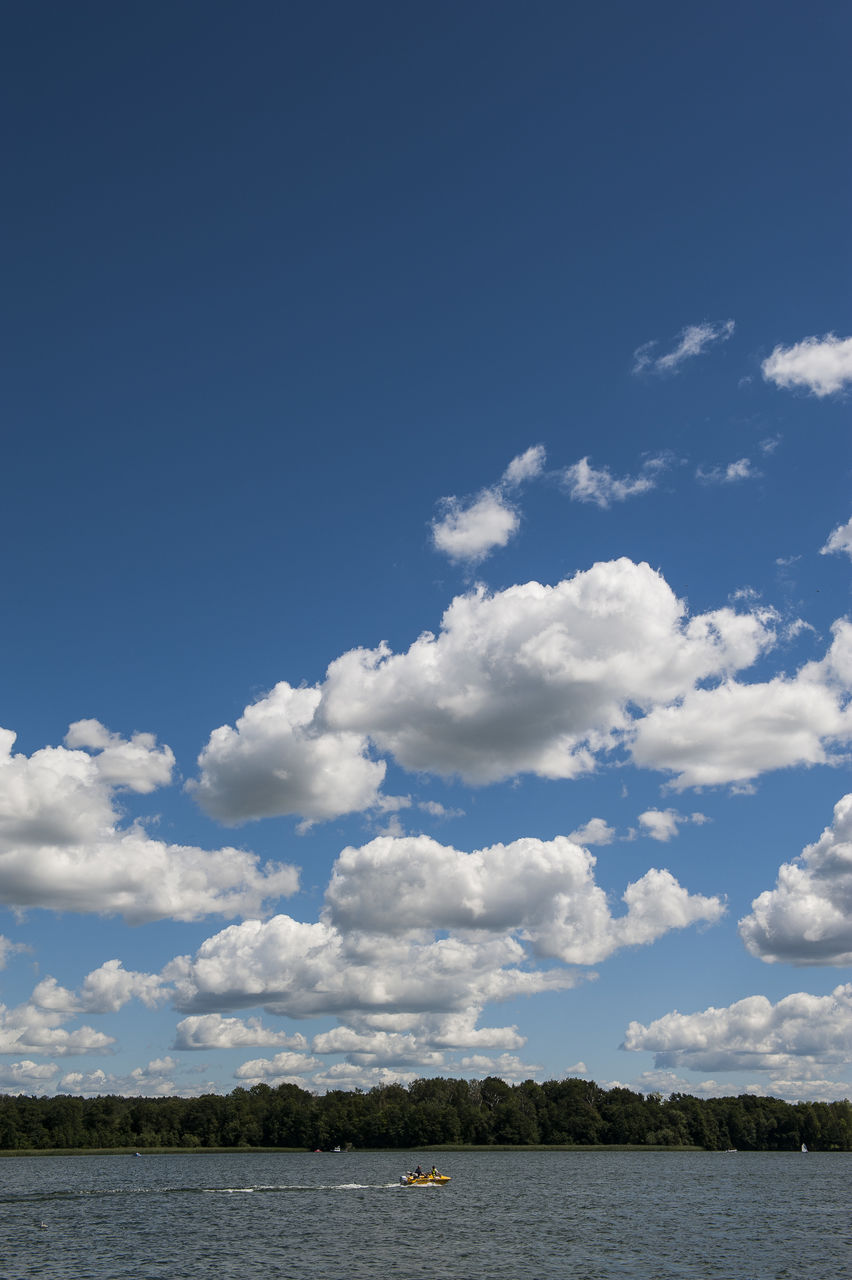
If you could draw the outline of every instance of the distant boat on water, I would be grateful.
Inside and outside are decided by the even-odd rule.
[[[801,1143],[801,1153],[808,1153],[808,1149],[805,1143]]]

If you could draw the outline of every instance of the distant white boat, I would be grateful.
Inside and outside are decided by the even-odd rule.
[[[801,1148],[801,1153],[808,1153],[808,1149],[805,1143],[802,1143]]]

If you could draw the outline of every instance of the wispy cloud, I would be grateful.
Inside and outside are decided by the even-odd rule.
[[[725,466],[719,466],[707,469],[699,466],[696,471],[696,477],[700,482],[708,484],[729,484],[736,483],[746,480],[758,478],[761,474],[759,470],[755,469],[748,458],[742,458]]]
[[[790,347],[777,346],[761,366],[764,379],[784,389],[803,387],[819,398],[839,393],[852,382],[852,337],[841,339],[829,332],[821,338],[811,336]]]
[[[708,348],[731,337],[735,328],[735,322],[730,319],[721,324],[715,325],[708,322],[686,326],[681,332],[676,346],[665,355],[654,355],[658,344],[656,339],[639,346],[634,353],[633,374],[648,372],[660,374],[676,373],[685,361],[705,353]]]
[[[561,479],[572,500],[591,503],[605,509],[615,502],[619,502],[648,492],[656,487],[660,475],[672,462],[668,455],[662,454],[645,460],[636,476],[615,477],[607,467],[597,469],[592,466],[587,455],[562,471]]]
[[[514,487],[523,482],[537,477],[542,473],[546,459],[546,453],[543,445],[537,445],[529,448],[522,454],[515,457],[506,469],[502,478],[502,482],[505,486]]]

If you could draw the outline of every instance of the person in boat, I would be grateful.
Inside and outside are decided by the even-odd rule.
[[[435,1178],[440,1176],[437,1169],[433,1163],[430,1173],[430,1177]]]
[[[419,1163],[415,1169],[414,1176],[416,1177],[420,1177],[424,1176],[422,1168]]]

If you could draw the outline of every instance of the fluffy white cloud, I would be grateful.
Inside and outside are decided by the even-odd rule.
[[[624,891],[625,912],[615,917],[594,878],[595,857],[563,836],[550,841],[528,838],[466,854],[424,837],[382,837],[358,849],[344,849],[334,867],[322,920],[311,924],[282,915],[232,926],[207,939],[193,956],[178,956],[158,975],[131,972],[111,960],[88,975],[76,993],[45,977],[37,986],[29,1003],[6,1017],[7,1039],[0,1037],[0,1051],[61,1054],[105,1047],[111,1042],[86,1027],[69,1033],[60,1024],[76,1013],[114,1012],[134,997],[153,1007],[167,990],[185,1016],[177,1025],[174,1048],[183,1050],[270,1046],[280,1050],[273,1058],[252,1060],[239,1069],[238,1078],[250,1081],[292,1079],[316,1068],[304,1038],[268,1029],[258,1018],[224,1017],[223,1012],[260,1006],[276,1017],[336,1016],[341,1025],[314,1037],[313,1054],[343,1054],[360,1069],[464,1070],[458,1054],[472,1051],[491,1074],[504,1074],[503,1058],[525,1043],[516,1026],[477,1026],[486,1004],[541,992],[569,989],[590,975],[569,968],[536,968],[542,957],[554,957],[569,965],[591,965],[623,947],[649,944],[670,929],[717,920],[725,909],[719,899],[688,894],[667,871],[650,870]],[[99,1082],[81,1073],[74,1090],[93,1091]],[[172,1090],[172,1071],[161,1087]]]
[[[570,833],[568,839],[580,845],[608,845],[614,840],[616,832],[604,819],[595,816],[582,826]]]
[[[400,1072],[410,1068],[420,1075],[462,1071],[474,1061],[473,1057],[458,1058],[458,1054],[466,1049],[502,1051],[497,1057],[481,1052],[475,1055],[478,1070],[485,1074],[501,1074],[500,1067],[510,1058],[507,1051],[521,1048],[526,1041],[514,1027],[475,1027],[477,1010],[468,1010],[457,1014],[445,1015],[419,1015],[414,1017],[411,1031],[384,1030],[371,1026],[369,1017],[360,1019],[352,1026],[341,1026],[315,1036],[311,1047],[316,1054],[344,1054],[346,1064],[359,1069],[394,1071],[400,1079]]]
[[[419,1019],[415,1026],[415,1034],[437,1048],[457,1050],[461,1048],[495,1049],[506,1050],[521,1048],[527,1039],[518,1032],[517,1026],[487,1027],[477,1027],[478,1010],[473,1008],[454,1013],[446,1014],[438,1017],[426,1015]]]
[[[520,517],[516,509],[499,490],[485,490],[466,504],[453,497],[443,500],[441,517],[432,524],[433,545],[452,560],[474,564],[479,562],[494,549],[506,546],[520,525]]]
[[[760,1094],[765,1092],[792,1102],[807,1101],[818,1101],[827,1102],[848,1100],[852,1094],[852,1081],[823,1080],[814,1078],[800,1079],[788,1079],[773,1077],[767,1089],[759,1089]],[[745,1091],[753,1093],[759,1090],[753,1088]]]
[[[281,914],[265,922],[247,921],[206,939],[194,957],[177,957],[163,975],[175,984],[177,1006],[188,1013],[264,1006],[274,1014],[296,1018],[335,1014],[348,1023],[360,1014],[388,1012],[426,1013],[462,1011],[495,1000],[574,986],[579,977],[568,971],[529,970],[523,945],[511,936],[429,939],[354,935],[344,936],[328,922],[302,923]]]
[[[773,1004],[764,996],[750,996],[725,1008],[709,1008],[696,1014],[669,1013],[647,1026],[631,1021],[623,1045],[630,1050],[652,1050],[657,1067],[704,1071],[757,1070],[800,1079],[823,1075],[827,1067],[848,1062],[852,1046],[852,984],[838,986],[830,996],[815,996],[801,992],[790,995]]]
[[[108,730],[96,720],[88,719],[71,724],[65,738],[65,746],[72,750],[80,749],[98,753],[88,757],[99,779],[110,786],[126,788],[146,795],[170,782],[174,763],[173,753],[167,745],[158,748],[155,736],[147,733],[135,733],[129,741]]]
[[[652,354],[657,345],[656,340],[643,344],[634,352],[633,373],[652,372],[663,374],[676,372],[685,361],[702,354],[711,346],[729,339],[734,332],[735,324],[732,319],[721,324],[717,325],[706,322],[696,325],[686,326],[681,332],[676,346],[669,352],[661,356],[656,356]]]
[[[804,764],[834,763],[833,745],[847,742],[852,734],[852,716],[847,701],[852,671],[852,626],[844,620],[835,624],[832,645],[823,661],[806,663],[792,678],[777,677],[769,681],[745,685],[729,680],[713,688],[694,688],[678,702],[655,708],[635,725],[632,753],[635,764],[670,771],[676,776],[670,785],[676,789],[747,782],[765,771]]]
[[[632,723],[631,708],[647,708],[679,698],[698,681],[749,665],[774,640],[771,615],[756,611],[742,615],[727,608],[690,618],[662,577],[645,565],[623,559],[598,565],[552,587],[533,582],[490,595],[481,589],[455,599],[445,613],[440,634],[423,633],[405,653],[394,655],[385,648],[350,651],[330,665],[323,696],[323,717],[331,729],[366,733],[407,769],[459,775],[473,783],[493,782],[526,771],[552,778],[572,778],[595,767],[595,753],[609,748]]]
[[[852,337],[843,339],[829,332],[821,338],[811,336],[790,347],[777,346],[761,366],[764,378],[782,388],[804,387],[816,396],[821,398],[842,391],[852,380]]]
[[[54,1063],[44,1064],[27,1059],[7,1064],[0,1062],[0,1093],[17,1094],[40,1094],[54,1089],[59,1069]]]
[[[138,733],[127,742],[94,721],[82,721],[70,727],[65,746],[38,750],[30,757],[13,753],[15,733],[0,729],[0,902],[15,906],[124,915],[131,923],[171,917],[187,921],[212,913],[235,915],[261,912],[264,901],[297,891],[298,872],[282,863],[261,868],[254,854],[232,848],[209,851],[152,840],[138,823],[123,829],[115,798],[117,788],[144,794],[169,781],[174,760],[168,747],[158,748],[152,736]]]
[[[795,675],[745,685],[734,678],[776,642],[777,615],[754,604],[741,612],[724,608],[691,617],[660,574],[645,565],[625,559],[597,564],[551,587],[533,581],[491,594],[481,587],[452,600],[437,634],[425,632],[405,651],[395,654],[386,646],[348,651],[331,664],[321,687],[296,691],[283,683],[247,710],[235,728],[217,729],[201,756],[202,775],[196,792],[209,813],[230,821],[294,811],[313,821],[358,809],[389,807],[378,791],[386,764],[368,759],[368,749],[389,755],[409,771],[459,776],[471,784],[489,784],[527,772],[554,779],[570,779],[593,770],[609,751],[623,748],[639,766],[672,773],[674,788],[748,783],[762,772],[795,764],[831,763],[852,730],[852,714],[844,702],[852,682],[852,625],[840,620],[826,658],[805,664]]]
[[[467,1075],[489,1075],[498,1077],[508,1082],[521,1082],[538,1074],[542,1069],[540,1064],[523,1063],[516,1055],[502,1054],[495,1058],[482,1055],[471,1055],[462,1058],[457,1067]]]
[[[839,553],[844,553],[852,557],[852,518],[846,524],[837,526],[831,533],[826,543],[820,550],[820,554]]]
[[[430,1048],[419,1038],[411,1034],[380,1031],[359,1032],[347,1027],[341,1026],[315,1037],[312,1046],[315,1052],[326,1054],[343,1053],[349,1063],[360,1066],[409,1067],[436,1072],[446,1065],[445,1055],[441,1052]]]
[[[310,1082],[311,1089],[321,1093],[333,1090],[353,1091],[357,1089],[367,1091],[373,1088],[397,1084],[408,1085],[421,1076],[419,1071],[402,1072],[392,1068],[367,1068],[344,1062],[335,1064],[323,1071],[314,1073]]]
[[[151,1060],[146,1066],[136,1068],[124,1076],[106,1073],[100,1068],[89,1072],[69,1072],[59,1082],[59,1092],[81,1096],[94,1096],[112,1094],[135,1097],[160,1096],[171,1096],[177,1092],[177,1087],[172,1077],[178,1068],[178,1063],[171,1057]],[[189,1096],[202,1090],[181,1087],[180,1096]]]
[[[442,499],[439,505],[440,515],[431,523],[433,546],[454,561],[472,566],[480,562],[495,549],[506,546],[520,526],[520,514],[506,493],[541,475],[546,461],[545,447],[538,445],[529,448],[511,461],[498,484],[482,489],[477,495],[463,499],[452,496]]]
[[[289,1052],[280,1052],[270,1059],[259,1058],[245,1062],[235,1070],[234,1077],[242,1083],[244,1087],[259,1083],[266,1083],[274,1086],[286,1082],[305,1084],[304,1073],[312,1071],[322,1065],[320,1060],[305,1054]]]
[[[643,830],[643,833],[660,842],[668,842],[678,834],[679,827],[686,823],[701,825],[707,821],[705,815],[698,813],[686,815],[670,808],[666,810],[651,809],[639,815],[638,821]]]
[[[833,824],[824,830],[819,840],[807,846],[795,860],[780,867],[775,889],[762,892],[752,903],[752,912],[739,923],[740,934],[749,952],[767,962],[785,962],[802,965],[847,965],[852,963],[852,794],[847,794],[835,806]]]
[[[607,508],[614,502],[619,502],[648,492],[656,487],[660,473],[669,465],[669,459],[663,455],[645,460],[637,476],[614,477],[607,467],[597,469],[592,467],[587,456],[563,470],[561,479],[571,498],[576,501],[592,503],[602,508]]]
[[[233,823],[255,818],[296,813],[310,820],[323,820],[375,806],[386,769],[385,763],[369,760],[366,735],[348,730],[336,731],[317,725],[316,716],[322,694],[317,688],[294,688],[282,680],[269,694],[247,708],[235,727],[223,726],[214,731],[200,756],[201,779],[191,786],[200,805],[214,818]]]
[[[30,1001],[11,1010],[0,1004],[0,1054],[26,1053],[65,1056],[108,1050],[115,1043],[114,1038],[86,1026],[70,1030],[60,1025],[68,1016],[66,1011],[60,1012],[47,1010]]]
[[[652,1070],[643,1073],[629,1082],[628,1087],[635,1091],[647,1094],[656,1093],[666,1096],[676,1092],[706,1098],[730,1096],[730,1086],[721,1085],[711,1079],[697,1084],[671,1070]]]
[[[173,1047],[178,1050],[207,1050],[254,1046],[271,1046],[302,1051],[307,1048],[307,1042],[302,1034],[289,1035],[284,1032],[278,1032],[264,1026],[259,1018],[254,1017],[243,1020],[235,1018],[225,1018],[218,1014],[207,1014],[187,1017],[178,1023]]]
[[[125,970],[119,960],[112,959],[88,974],[79,993],[74,993],[59,985],[54,978],[48,977],[39,982],[33,991],[31,1001],[40,1008],[68,1015],[82,1013],[115,1013],[132,999],[137,998],[149,1008],[155,1007],[167,997],[160,978],[154,975]]]
[[[529,943],[535,954],[581,965],[597,964],[621,947],[652,942],[669,930],[700,921],[716,921],[725,909],[719,899],[689,895],[667,871],[652,870],[625,890],[626,915],[612,917],[605,893],[594,882],[595,857],[563,836],[550,841],[527,838],[467,854],[421,836],[397,839],[381,836],[359,849],[346,848],[338,858],[326,896],[330,921],[342,930],[400,934],[424,929],[515,932]]]

